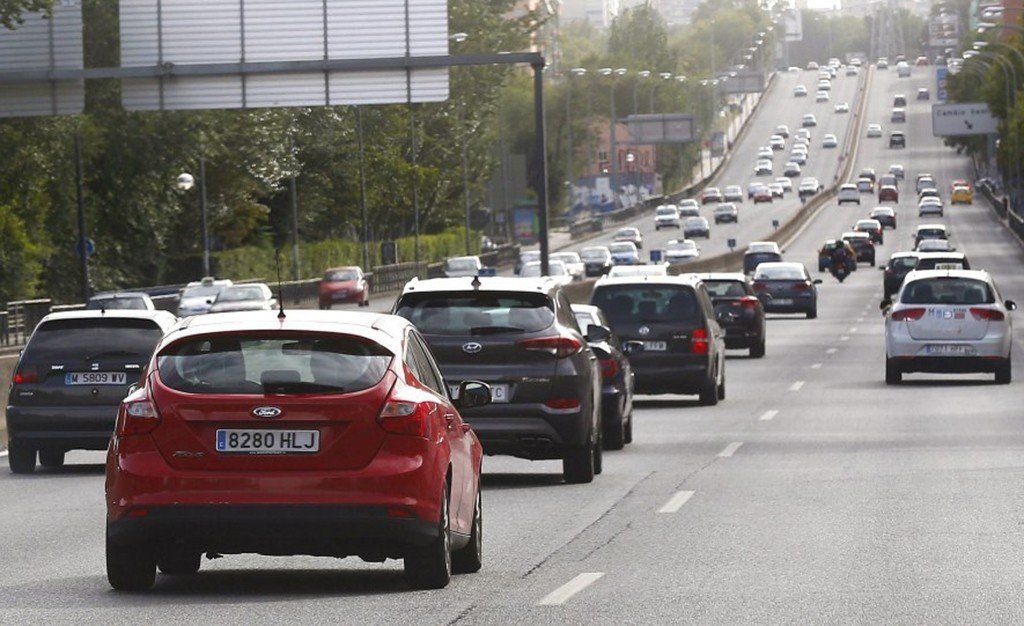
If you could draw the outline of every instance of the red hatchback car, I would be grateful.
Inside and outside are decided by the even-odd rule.
[[[885,185],[879,188],[878,196],[879,202],[884,202],[889,201],[899,203],[899,194],[898,190],[895,186]]]
[[[370,292],[369,285],[361,268],[357,266],[347,266],[327,269],[319,284],[319,309],[330,309],[334,304],[351,303],[356,303],[360,306],[368,306]]]
[[[202,555],[253,553],[273,555],[357,556],[369,562],[403,558],[406,576],[416,588],[445,587],[452,573],[475,572],[482,566],[482,519],[480,485],[482,445],[458,411],[490,403],[490,388],[481,382],[463,381],[454,402],[425,342],[410,322],[397,316],[296,310],[281,318],[270,312],[216,314],[185,319],[160,341],[137,389],[122,402],[108,453],[106,475],[106,558],[108,581],[117,590],[142,590],[154,585],[157,567],[166,575],[196,574]]]

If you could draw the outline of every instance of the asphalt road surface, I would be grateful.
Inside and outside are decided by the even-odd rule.
[[[207,563],[193,580],[161,576],[149,594],[123,595],[110,592],[104,576],[102,454],[70,454],[68,468],[19,478],[0,471],[0,623],[166,622],[519,623],[958,622],[1020,622],[1024,616],[1024,540],[1020,504],[1024,499],[1024,426],[1019,408],[1022,383],[996,387],[987,376],[910,375],[902,387],[884,385],[880,271],[864,266],[841,285],[825,275],[817,320],[772,316],[765,359],[729,358],[727,400],[714,407],[700,407],[689,397],[644,397],[636,411],[636,440],[622,452],[606,453],[604,473],[589,485],[562,485],[559,464],[488,456],[484,464],[485,566],[479,574],[458,576],[445,591],[409,591],[397,562],[369,566],[354,560],[234,556]],[[981,203],[950,209],[945,220],[974,265],[992,270],[1006,297],[1024,302],[1023,249]],[[934,173],[945,194],[952,177],[968,177],[968,162],[931,136],[928,104],[912,101],[908,109],[908,149],[894,152],[878,140],[864,140],[857,165],[886,169],[891,162]],[[787,257],[814,266],[816,248],[871,210],[868,202],[862,208],[827,206],[788,249]],[[930,68],[916,68],[911,79],[897,79],[894,71],[876,73],[866,120],[887,124],[892,95],[934,86]],[[909,196],[899,207],[899,231],[888,233],[878,258],[908,247],[917,212]],[[804,107],[792,108],[791,87],[776,89],[768,106],[792,126]],[[746,182],[753,156],[734,161],[736,183]],[[751,147],[767,137],[767,117],[748,136]],[[1015,370],[1022,370],[1020,345],[1015,348]]]

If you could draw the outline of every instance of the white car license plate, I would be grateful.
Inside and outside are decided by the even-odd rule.
[[[776,298],[772,300],[772,303],[780,306],[791,305],[794,303],[793,299],[783,298]]]
[[[127,382],[127,374],[124,372],[77,372],[65,374],[65,385],[125,385]]]
[[[643,341],[644,351],[650,351],[661,352],[667,350],[667,341]]]
[[[491,390],[491,402],[497,404],[502,404],[510,402],[509,396],[510,384],[502,384],[488,383]],[[459,385],[450,385],[450,395],[453,400],[457,400],[459,393]]]
[[[316,430],[222,429],[217,429],[216,434],[216,450],[221,453],[232,454],[291,454],[314,453],[319,451],[320,433]]]
[[[936,345],[926,345],[924,349],[925,354],[936,356],[975,356],[976,350],[973,346],[957,344],[938,344]]]

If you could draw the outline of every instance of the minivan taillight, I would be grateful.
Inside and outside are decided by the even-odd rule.
[[[693,331],[691,338],[691,350],[694,354],[705,355],[709,353],[709,342],[708,333],[705,328],[698,328]]]
[[[392,434],[416,436],[428,439],[430,432],[430,426],[423,404],[416,402],[390,399],[385,403],[378,420],[382,429]]]
[[[550,337],[544,337],[519,341],[516,345],[523,350],[537,352],[545,352],[556,358],[565,358],[579,352],[582,348],[583,344],[572,337],[562,336],[554,336]]]
[[[146,389],[140,389],[126,398],[121,404],[118,419],[118,436],[125,436],[145,434],[154,430],[160,424],[160,416]]]
[[[891,318],[894,321],[919,320],[925,315],[925,308],[907,308],[909,309],[904,309],[893,312]]]
[[[38,381],[38,374],[37,369],[33,366],[27,366],[24,368],[20,369],[15,372],[12,379],[14,384],[34,383]]]

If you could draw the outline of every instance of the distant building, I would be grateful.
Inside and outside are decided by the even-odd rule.
[[[650,4],[658,11],[670,26],[689,24],[692,20],[693,15],[701,1],[699,0],[650,0]]]
[[[560,19],[567,21],[585,21],[598,28],[608,28],[619,12],[619,0],[562,0],[560,7]]]

